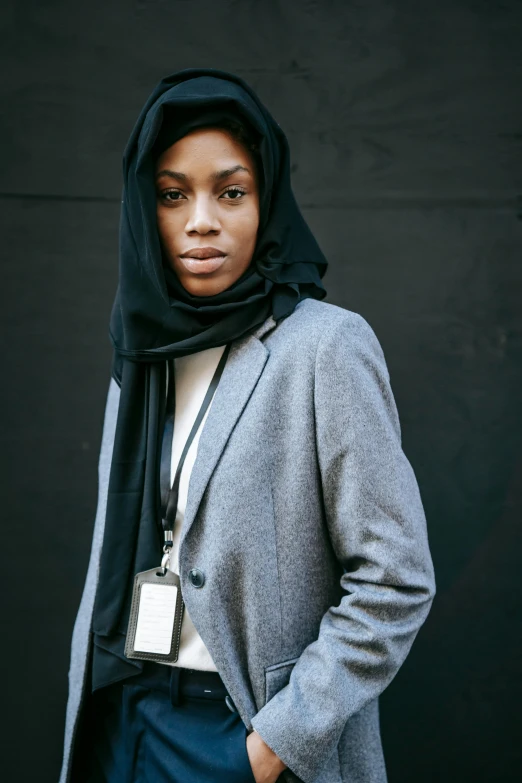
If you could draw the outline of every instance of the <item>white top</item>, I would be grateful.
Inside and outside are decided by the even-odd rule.
[[[171,485],[172,485],[181,454],[225,347],[218,346],[175,359],[175,408],[171,465]],[[218,671],[210,654],[194,626],[185,605],[181,634],[178,660],[170,665],[198,670]],[[211,402],[186,455],[180,478],[178,504],[174,528],[170,567],[175,573],[179,574],[179,546],[181,530],[186,506],[190,476],[197,454],[199,439],[211,407]]]

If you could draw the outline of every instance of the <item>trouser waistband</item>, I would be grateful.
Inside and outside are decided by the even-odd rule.
[[[146,661],[142,672],[130,681],[133,683],[169,694],[172,704],[178,707],[181,697],[213,701],[225,701],[229,709],[233,712],[238,712],[218,672],[196,670]]]

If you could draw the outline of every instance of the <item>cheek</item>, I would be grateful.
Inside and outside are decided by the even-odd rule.
[[[252,210],[240,215],[239,214],[234,222],[234,234],[244,242],[255,242],[256,237],[259,224],[259,216],[257,212]]]
[[[172,210],[168,210],[157,209],[157,226],[160,237],[163,243],[168,244],[172,244],[175,240],[179,230]]]

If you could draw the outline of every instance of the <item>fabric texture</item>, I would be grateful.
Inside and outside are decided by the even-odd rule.
[[[107,504],[105,532],[99,570],[99,583],[93,617],[95,645],[92,667],[92,684],[95,688],[142,670],[142,661],[126,661],[123,651],[135,573],[157,566],[163,544],[158,482],[158,464],[165,411],[166,360],[225,344],[249,334],[271,315],[277,321],[284,320],[304,298],[324,299],[326,292],[320,280],[328,267],[326,260],[302,216],[292,192],[288,143],[282,130],[253,91],[239,76],[215,69],[185,69],[162,80],[145,103],[124,152],[120,236],[119,283],[111,315],[110,334],[114,350],[112,373],[121,389]],[[241,117],[258,141],[261,166],[259,228],[251,265],[237,281],[223,292],[207,298],[188,294],[164,260],[156,222],[155,160],[159,149],[198,126],[221,116]]]
[[[234,341],[200,439],[190,483],[179,549],[180,577],[187,608],[248,730],[254,728],[288,766],[280,778],[288,783],[386,783],[387,775],[380,734],[378,697],[396,676],[428,614],[435,594],[435,578],[422,502],[414,471],[401,446],[401,428],[384,355],[374,331],[361,315],[308,297],[280,324],[271,316],[253,333]],[[114,379],[109,389],[100,460],[100,493],[88,576],[73,635],[64,757],[60,783],[69,783],[70,757],[86,687],[87,664],[92,644],[91,622],[103,534],[107,481],[120,392]],[[196,590],[187,576],[193,566],[205,573],[205,586]]]

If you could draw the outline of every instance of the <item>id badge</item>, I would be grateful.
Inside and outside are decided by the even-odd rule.
[[[130,614],[125,647],[126,658],[164,662],[174,662],[178,659],[184,604],[181,593],[179,575],[166,568],[164,576],[160,567],[139,573],[135,576]]]

